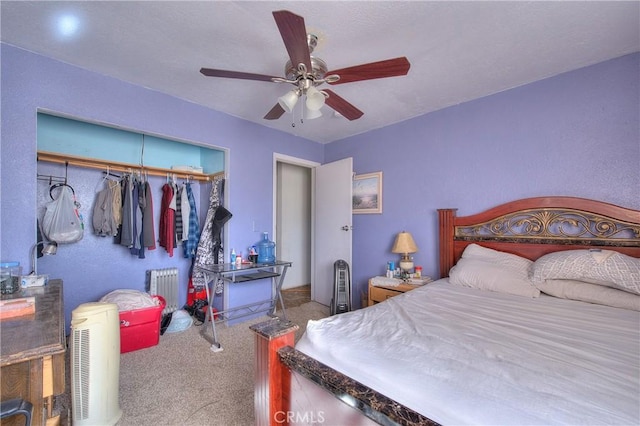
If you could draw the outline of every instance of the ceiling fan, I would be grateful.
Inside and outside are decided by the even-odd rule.
[[[401,57],[328,71],[326,63],[321,59],[310,55],[317,44],[317,37],[306,32],[304,18],[289,11],[284,10],[272,12],[290,58],[285,65],[285,77],[207,68],[201,68],[200,72],[205,76],[241,79],[293,84],[295,88],[280,98],[275,106],[263,118],[271,121],[279,118],[286,112],[291,112],[297,101],[303,94],[306,98],[306,109],[305,118],[314,118],[321,115],[318,110],[324,103],[349,120],[357,120],[364,113],[329,89],[318,90],[316,87],[326,83],[332,85],[372,79],[406,75],[411,65],[406,57]]]

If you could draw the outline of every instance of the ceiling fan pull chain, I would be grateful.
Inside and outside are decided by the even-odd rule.
[[[295,108],[293,108],[291,112],[292,121],[291,125],[294,129],[295,127]]]

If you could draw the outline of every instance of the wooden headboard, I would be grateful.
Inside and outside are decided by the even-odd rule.
[[[456,216],[456,209],[439,209],[439,264],[441,277],[447,277],[450,270],[456,263],[467,245],[474,243],[498,250],[515,254],[534,260],[547,253],[564,250],[592,248],[600,248],[614,250],[640,259],[640,211],[593,200],[573,197],[536,197],[509,202],[477,214],[461,217]]]

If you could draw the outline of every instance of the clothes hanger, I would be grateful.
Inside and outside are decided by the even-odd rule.
[[[101,188],[108,179],[108,178],[110,174],[110,168],[107,164],[106,169],[107,170],[102,172],[104,176],[102,177],[96,185],[95,190],[95,192],[99,192],[104,188]]]
[[[66,187],[70,188],[73,195],[75,198],[75,192],[72,186],[66,183],[56,183],[50,187],[50,196],[53,201],[54,199],[53,195],[52,193],[54,189],[61,187]]]

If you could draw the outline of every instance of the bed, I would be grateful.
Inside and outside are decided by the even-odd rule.
[[[455,209],[439,209],[440,280],[367,308],[308,323],[305,334],[295,347],[278,348],[278,358],[289,378],[278,411],[289,413],[288,424],[367,424],[372,421],[383,424],[640,424],[640,212],[596,201],[570,197],[543,197],[514,201],[472,216],[458,217]],[[341,401],[337,408],[328,408],[331,400]]]

